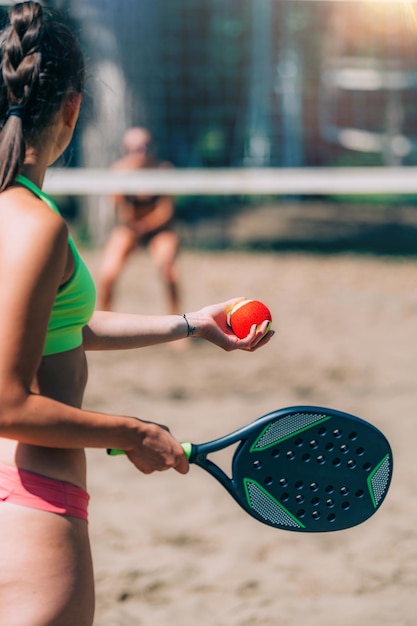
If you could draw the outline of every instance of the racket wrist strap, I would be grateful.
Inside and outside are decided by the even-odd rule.
[[[194,333],[196,329],[197,328],[191,325],[190,324],[187,318],[186,314],[182,314],[182,316],[186,323],[187,327],[187,333],[186,337],[192,336]]]

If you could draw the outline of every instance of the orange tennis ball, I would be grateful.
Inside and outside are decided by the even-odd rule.
[[[227,323],[237,337],[244,338],[249,334],[251,327],[255,324],[258,326],[266,320],[270,322],[267,328],[267,333],[271,327],[272,317],[271,313],[267,306],[261,302],[256,300],[244,300],[237,303],[227,314]]]

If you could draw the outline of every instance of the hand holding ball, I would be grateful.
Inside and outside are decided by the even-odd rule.
[[[255,324],[258,326],[262,324],[267,319],[269,322],[266,332],[270,331],[272,319],[271,313],[267,307],[262,302],[255,300],[242,300],[235,305],[227,314],[227,323],[237,337],[243,339],[249,334],[251,327]]]

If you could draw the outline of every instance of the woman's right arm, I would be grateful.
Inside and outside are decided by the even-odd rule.
[[[80,448],[87,447],[124,449],[132,462],[144,473],[172,468],[182,473],[188,471],[188,463],[180,445],[164,427],[132,417],[103,414],[76,408],[31,391],[41,359],[50,314],[58,287],[61,283],[68,262],[67,228],[62,220],[34,199],[32,206],[16,207],[16,212],[6,205],[0,220],[0,436],[35,445],[63,448]]]
[[[17,387],[14,391],[1,391],[0,436],[20,441],[27,444],[58,448],[115,448],[124,450],[131,461],[139,470],[146,474],[173,468],[184,475],[188,470],[188,462],[180,445],[165,426],[128,416],[103,414],[76,408],[41,395],[33,394]]]

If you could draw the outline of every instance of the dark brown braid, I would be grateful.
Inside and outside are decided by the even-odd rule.
[[[0,181],[0,192],[13,183],[24,162],[26,145],[35,145],[41,134],[52,122],[54,114],[60,109],[65,97],[70,91],[79,93],[83,90],[84,76],[84,62],[82,53],[74,36],[64,23],[44,12],[39,3],[30,1],[17,4],[10,9],[9,18],[10,23],[1,34],[0,39]]]

